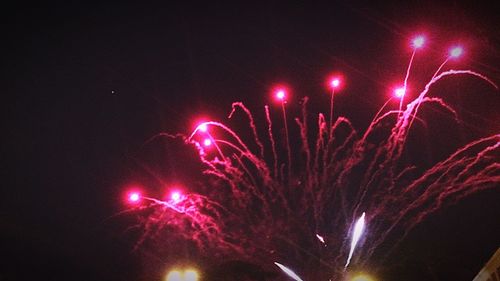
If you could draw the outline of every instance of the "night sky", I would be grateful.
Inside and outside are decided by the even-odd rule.
[[[410,1],[402,3],[369,4],[367,0],[312,4],[271,1],[242,4],[184,2],[180,4],[150,3],[115,4],[68,1],[39,6],[21,2],[2,10],[2,124],[0,220],[1,246],[0,280],[147,280],[143,260],[133,250],[133,238],[123,233],[128,221],[107,219],[125,208],[122,198],[125,187],[136,182],[146,186],[155,185],[158,174],[165,180],[190,178],[181,160],[173,159],[169,146],[160,146],[155,153],[144,142],[160,132],[189,132],[200,114],[220,121],[225,119],[233,101],[242,101],[263,118],[263,105],[273,104],[268,92],[275,82],[285,82],[294,90],[289,113],[294,116],[299,114],[298,99],[309,95],[313,110],[324,105],[324,78],[333,70],[341,71],[347,79],[345,89],[336,101],[335,114],[347,116],[358,129],[364,129],[385,100],[392,86],[403,77],[411,51],[407,44],[414,32],[425,31],[429,36],[430,46],[418,56],[413,74],[414,85],[421,88],[433,74],[450,44],[463,41],[467,51],[465,58],[449,67],[477,70],[500,84],[500,18],[493,1],[433,3],[441,1]],[[378,280],[471,280],[500,245],[500,192],[496,188],[471,196],[436,213],[414,229],[388,259],[388,266]],[[456,135],[448,130],[428,133],[443,151],[426,142],[416,154],[423,166],[450,154],[458,145],[500,131],[500,93],[473,79],[456,79],[440,87],[441,93],[465,120]],[[428,112],[433,117],[443,116],[438,112]]]

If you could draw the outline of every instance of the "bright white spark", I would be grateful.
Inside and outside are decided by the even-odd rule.
[[[363,233],[364,228],[365,224],[365,212],[363,212],[361,216],[357,221],[355,225],[353,234],[351,242],[351,246],[349,254],[347,261],[345,265],[345,269],[348,266],[352,257],[353,253],[360,238]]]
[[[295,280],[298,281],[303,281],[299,276],[290,269],[283,265],[277,262],[274,262],[275,266],[276,265],[284,272],[289,276]]]
[[[324,238],[325,237],[323,237],[318,234],[316,234],[316,236],[320,242],[321,242],[326,245]]]
[[[418,36],[413,40],[412,44],[415,49],[421,48],[423,45],[425,41],[425,37],[421,36]]]

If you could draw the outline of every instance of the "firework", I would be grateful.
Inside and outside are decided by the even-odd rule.
[[[359,133],[345,116],[333,119],[333,90],[343,82],[339,79],[330,81],[332,89],[328,124],[322,113],[318,113],[314,130],[309,127],[306,97],[302,99],[302,115],[294,119],[299,131],[301,150],[294,153],[293,163],[290,148],[285,104],[288,94],[285,88],[278,88],[274,93],[281,103],[286,135],[286,146],[281,148],[275,138],[269,106],[265,106],[266,140],[262,141],[259,129],[250,110],[240,102],[233,103],[229,119],[241,109],[246,117],[253,137],[246,141],[236,133],[249,128],[231,129],[228,125],[215,121],[202,122],[188,135],[161,135],[183,141],[194,148],[205,168],[206,183],[195,192],[173,191],[170,199],[165,201],[130,193],[129,198],[138,214],[138,223],[143,231],[137,245],[148,248],[158,255],[172,255],[180,241],[194,248],[201,262],[209,265],[225,260],[241,260],[255,263],[272,271],[275,265],[292,278],[302,280],[288,268],[274,261],[285,260],[310,280],[341,280],[351,266],[378,265],[369,258],[389,235],[401,231],[405,234],[426,217],[447,202],[456,201],[472,193],[496,186],[500,179],[500,166],[498,159],[500,135],[487,136],[470,143],[423,172],[401,161],[407,137],[421,105],[433,102],[456,116],[456,112],[439,97],[428,97],[429,89],[437,82],[445,78],[466,75],[480,79],[498,89],[496,85],[485,76],[470,70],[455,70],[441,71],[448,61],[462,55],[463,49],[455,46],[417,97],[402,109],[411,67],[416,50],[423,46],[425,37],[416,37],[412,43],[414,48],[406,73],[403,86],[395,93],[400,97],[399,110],[385,110],[390,100],[385,103],[375,116],[365,132]],[[283,149],[287,155],[287,161],[281,161]],[[365,224],[370,226],[369,232],[364,231]],[[283,170],[286,165],[288,169],[286,176]],[[352,231],[351,243],[347,236]],[[217,151],[211,152],[212,145]]]
[[[326,243],[324,237],[318,234],[316,234],[316,236],[321,243],[325,244],[326,247]]]

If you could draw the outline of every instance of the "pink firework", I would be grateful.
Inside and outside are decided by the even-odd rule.
[[[496,84],[486,77],[471,70],[442,70],[450,58],[458,57],[464,51],[451,51],[449,56],[415,98],[402,107],[415,51],[423,46],[425,40],[418,37],[412,42],[414,50],[407,69],[403,86],[394,92],[400,100],[400,109],[385,110],[387,103],[381,108],[365,131],[359,133],[345,116],[327,119],[323,113],[317,113],[312,131],[307,109],[308,97],[301,99],[302,109],[299,117],[294,118],[298,138],[293,141],[301,146],[299,151],[290,150],[285,103],[289,97],[286,88],[278,88],[272,93],[281,104],[287,140],[279,142],[271,109],[265,105],[265,124],[257,124],[251,111],[240,102],[234,102],[229,118],[233,119],[240,113],[249,126],[233,128],[220,121],[208,121],[198,124],[191,133],[173,135],[163,134],[173,139],[180,139],[198,154],[197,162],[203,166],[203,180],[201,186],[184,189],[182,193],[174,191],[166,202],[141,195],[143,202],[137,213],[142,232],[137,246],[165,259],[174,259],[188,250],[196,253],[196,258],[208,267],[221,261],[235,259],[251,262],[271,271],[279,269],[296,280],[341,280],[350,269],[365,265],[373,267],[380,265],[380,259],[371,259],[375,252],[392,234],[403,233],[391,244],[396,245],[412,228],[439,208],[475,192],[495,187],[500,180],[500,166],[497,159],[500,149],[500,134],[486,136],[464,145],[455,152],[426,169],[417,167],[415,163],[403,159],[409,133],[412,129],[414,120],[425,122],[423,117],[418,116],[420,107],[432,103],[456,116],[456,111],[441,98],[429,95],[429,90],[439,81],[466,76],[474,77],[498,90]],[[207,139],[217,148],[218,153],[206,153]],[[330,80],[331,90],[341,85],[343,80]]]

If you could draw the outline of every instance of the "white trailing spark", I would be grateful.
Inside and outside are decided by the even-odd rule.
[[[320,236],[322,235],[316,234],[316,236],[320,242],[322,242],[326,247],[326,243],[324,237]]]
[[[295,280],[298,281],[303,281],[299,276],[290,269],[283,265],[277,262],[275,262],[273,263],[277,266],[284,272],[289,276]]]
[[[357,221],[354,227],[354,229],[351,242],[351,246],[349,254],[347,261],[345,265],[346,269],[349,264],[351,259],[354,251],[359,240],[364,230],[365,224],[365,212],[363,212],[361,216]]]

